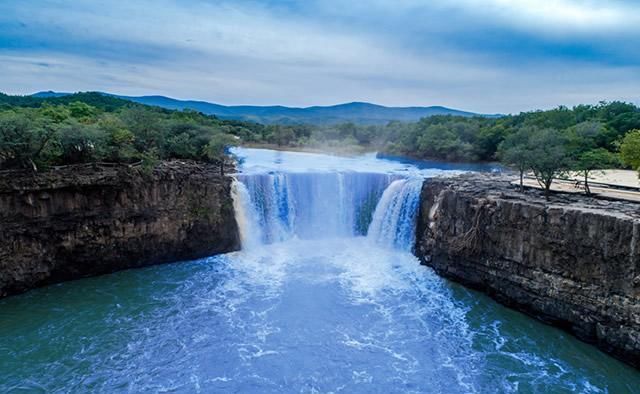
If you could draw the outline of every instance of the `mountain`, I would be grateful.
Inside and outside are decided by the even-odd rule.
[[[61,92],[47,91],[43,91],[31,95],[32,97],[41,98],[54,98],[67,96],[73,94],[71,93]]]
[[[228,106],[201,101],[179,100],[163,96],[122,96],[102,93],[138,103],[170,109],[189,109],[216,116],[223,119],[234,119],[269,124],[295,124],[299,123],[316,124],[332,124],[344,122],[352,122],[360,124],[384,124],[392,120],[405,121],[416,121],[423,117],[435,115],[478,116],[497,116],[495,115],[481,115],[439,106],[421,107],[389,107],[363,102],[355,102],[330,106],[315,106],[302,108],[279,106]],[[44,98],[49,97],[58,97],[70,94],[47,91],[37,93],[32,96]]]

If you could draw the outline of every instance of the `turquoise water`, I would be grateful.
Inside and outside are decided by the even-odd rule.
[[[237,150],[245,158],[243,172],[234,186],[237,212],[242,219],[244,251],[198,260],[127,271],[52,286],[0,301],[0,392],[241,392],[245,393],[310,392],[557,393],[640,393],[640,373],[563,332],[496,304],[487,297],[440,278],[410,254],[414,203],[420,177],[446,174],[438,171],[424,170],[370,158],[309,157],[272,152]],[[303,166],[318,160],[325,163],[311,170]],[[292,164],[290,173],[281,166],[300,161]]]

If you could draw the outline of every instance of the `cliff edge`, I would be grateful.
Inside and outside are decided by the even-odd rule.
[[[38,174],[19,171],[3,171],[0,175],[0,297],[22,292],[32,288],[52,283],[159,263],[198,258],[239,249],[239,239],[230,192],[231,179],[221,175],[217,166],[185,161],[161,162],[150,174],[128,165],[104,166],[86,165],[70,166]]]
[[[554,195],[548,203],[540,192],[532,190],[520,194],[504,176],[473,174],[454,178],[426,180],[424,184],[417,231],[416,254],[426,264],[434,268],[439,274],[485,292],[500,302],[562,328],[635,366],[640,368],[640,261],[639,252],[640,204],[600,200],[577,195]]]

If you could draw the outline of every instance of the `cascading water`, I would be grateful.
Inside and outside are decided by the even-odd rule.
[[[376,208],[368,233],[368,238],[375,242],[376,244],[389,247],[394,247],[401,250],[410,251],[413,247],[415,239],[415,223],[422,183],[422,179],[403,179],[392,182],[384,193]]]
[[[343,157],[239,148],[236,153],[244,159],[232,188],[233,201],[244,250],[200,260],[127,271],[36,290],[25,295],[0,300],[0,356],[0,392],[185,392],[298,393],[331,392],[440,393],[531,392],[634,393],[640,385],[640,374],[581,342],[440,278],[409,252],[414,242],[415,223],[422,178],[445,173],[432,167],[421,170],[406,164],[376,159],[374,155]]]
[[[266,244],[284,241],[292,238],[315,239],[366,235],[373,215],[381,196],[388,193],[388,187],[397,183],[398,175],[352,172],[327,172],[323,173],[277,173],[237,175],[234,187],[234,201],[244,248],[256,243],[255,237],[259,237],[259,242]],[[405,227],[400,230],[405,232],[413,213],[397,211],[403,217],[393,222]],[[407,204],[402,208],[415,210],[416,204]],[[256,230],[247,227],[259,227]],[[391,231],[386,224],[387,232]]]
[[[256,216],[247,188],[243,183],[236,181],[232,182],[232,188],[231,192],[234,206],[235,216],[238,226],[242,247],[246,249],[251,249],[259,245],[262,238],[261,228],[255,220]]]

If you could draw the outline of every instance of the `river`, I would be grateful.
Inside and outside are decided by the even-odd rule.
[[[421,184],[434,176],[445,176],[468,170],[490,170],[489,166],[461,166],[376,159],[374,155],[347,157],[238,148],[233,151],[241,160],[233,187],[234,204],[244,250],[198,260],[133,270],[51,286],[0,301],[0,392],[113,392],[374,393],[511,393],[640,393],[640,373],[559,330],[501,306],[485,296],[441,278],[412,255],[415,219]]]

